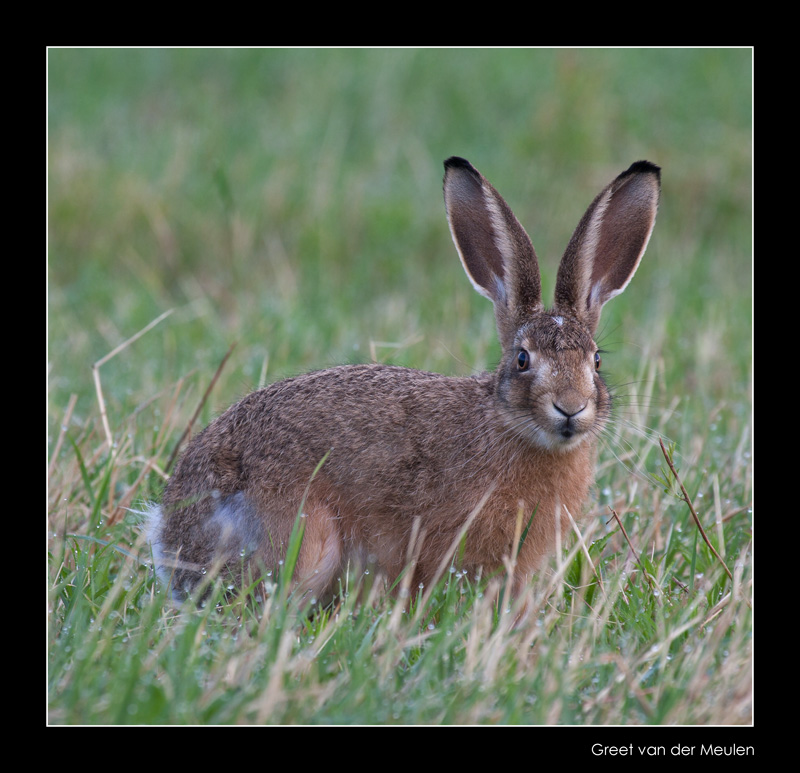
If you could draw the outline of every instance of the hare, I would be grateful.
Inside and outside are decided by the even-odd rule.
[[[596,443],[610,412],[611,396],[599,372],[601,359],[593,339],[603,305],[626,287],[638,267],[654,225],[660,191],[660,167],[646,161],[635,162],[596,197],[579,223],[560,262],[552,310],[542,304],[538,262],[530,239],[501,196],[468,161],[454,156],[445,162],[444,197],[451,234],[465,271],[477,291],[492,300],[502,352],[497,370],[470,377],[452,377],[382,364],[346,365],[289,378],[252,393],[222,414],[190,442],[165,489],[161,503],[152,507],[148,532],[159,573],[179,600],[194,592],[206,571],[222,568],[236,581],[259,576],[280,565],[299,515],[305,528],[292,579],[300,593],[323,604],[334,598],[348,566],[373,567],[390,582],[410,571],[414,587],[433,581],[441,564],[453,557],[469,572],[502,570],[516,551],[512,591],[518,597],[531,577],[580,512],[592,485]]]

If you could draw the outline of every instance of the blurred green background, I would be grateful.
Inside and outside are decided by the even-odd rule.
[[[654,363],[665,404],[672,394],[689,403],[685,419],[695,422],[723,403],[748,413],[751,351],[751,50],[745,49],[50,49],[49,54],[49,397],[51,422],[60,421],[70,395],[77,394],[76,421],[97,411],[90,365],[169,308],[173,314],[101,368],[112,428],[133,408],[192,372],[203,390],[232,341],[239,342],[206,410],[205,420],[263,381],[337,363],[378,359],[456,374],[492,366],[498,353],[490,304],[473,291],[461,268],[447,228],[441,192],[442,160],[454,154],[466,157],[488,177],[510,204],[537,246],[548,300],[559,258],[579,218],[596,193],[634,160],[645,158],[663,166],[659,220],[641,268],[624,295],[607,306],[601,326],[604,365],[618,382],[645,378],[645,363]]]

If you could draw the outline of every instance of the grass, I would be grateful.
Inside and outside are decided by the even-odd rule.
[[[744,725],[752,723],[750,69],[748,50],[54,50],[49,51],[48,719],[51,724],[361,724]],[[466,156],[495,183],[533,236],[547,292],[571,230],[597,190],[632,161],[646,157],[664,167],[660,216],[643,264],[627,291],[604,310],[601,335],[604,368],[618,398],[598,465],[596,497],[572,536],[529,590],[538,613],[517,630],[482,581],[452,573],[407,611],[379,594],[362,604],[357,576],[336,611],[306,619],[282,600],[280,583],[261,605],[246,597],[175,612],[151,574],[136,508],[158,496],[179,440],[260,383],[328,364],[376,359],[453,374],[491,367],[498,353],[490,306],[468,286],[448,236],[441,197],[441,161],[452,153]],[[658,443],[661,436],[714,551],[706,544]]]

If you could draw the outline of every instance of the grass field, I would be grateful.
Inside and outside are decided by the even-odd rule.
[[[746,725],[752,723],[752,462],[751,53],[748,49],[436,50],[217,50],[53,49],[49,51],[48,452],[48,720],[50,724],[281,724]],[[645,157],[663,167],[660,215],[641,268],[624,294],[606,307],[601,325],[604,371],[616,394],[615,415],[601,448],[596,495],[579,527],[585,541],[569,541],[529,590],[539,613],[518,630],[476,579],[453,573],[408,612],[378,595],[365,605],[351,592],[334,613],[299,619],[283,599],[283,585],[260,606],[248,599],[177,612],[167,604],[147,562],[136,509],[159,494],[184,430],[196,431],[253,387],[314,368],[373,359],[458,375],[492,367],[498,354],[491,304],[471,290],[450,239],[441,193],[442,161],[452,154],[467,157],[500,189],[532,237],[550,296],[558,260],[577,221],[597,191],[634,161]],[[713,550],[706,544],[658,445],[662,437]]]

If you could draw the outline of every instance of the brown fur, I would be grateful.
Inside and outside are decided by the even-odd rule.
[[[446,161],[445,199],[453,237],[468,274],[478,290],[493,301],[503,353],[497,372],[461,379],[379,364],[342,366],[287,379],[250,394],[218,418],[189,444],[154,513],[150,534],[163,576],[170,577],[177,596],[193,591],[204,571],[216,565],[256,573],[276,568],[284,555],[295,520],[302,510],[305,530],[294,578],[303,591],[322,601],[331,598],[349,565],[373,566],[393,581],[415,557],[413,584],[431,582],[467,519],[489,493],[466,533],[461,562],[464,569],[492,571],[502,568],[512,552],[519,519],[533,519],[518,556],[514,587],[518,593],[555,544],[557,528],[566,536],[570,528],[568,513],[578,518],[592,482],[596,439],[610,411],[610,394],[595,367],[597,348],[593,338],[602,305],[625,286],[638,265],[654,223],[659,187],[659,168],[639,161],[606,188],[587,211],[566,252],[557,281],[556,306],[547,312],[541,302],[538,264],[530,241],[502,198],[468,162],[455,158]]]

